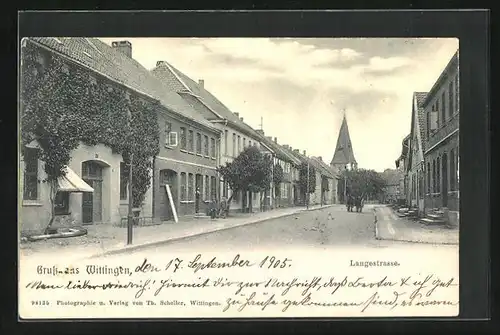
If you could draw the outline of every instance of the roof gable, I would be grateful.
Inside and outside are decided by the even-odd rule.
[[[157,62],[157,66],[151,72],[160,79],[167,81],[171,88],[176,90],[176,92],[188,92],[196,97],[214,113],[214,118],[227,120],[237,127],[255,136],[258,135],[254,129],[245,123],[235,114],[219,100],[205,88],[201,86],[185,74],[166,61]]]
[[[410,134],[409,159],[408,169],[411,169],[412,162],[411,153],[415,144],[413,139],[416,138],[418,146],[418,156],[420,161],[423,161],[424,157],[423,155],[425,142],[426,126],[426,121],[425,111],[423,107],[427,93],[423,92],[414,92],[412,102],[412,111],[411,130]]]

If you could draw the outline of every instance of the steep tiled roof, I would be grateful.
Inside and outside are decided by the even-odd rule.
[[[258,135],[254,129],[245,123],[219,100],[206,89],[201,86],[179,70],[166,61],[159,61],[156,66],[151,72],[159,79],[165,82],[169,87],[177,92],[184,92],[188,91],[197,97],[215,113],[213,119],[226,119],[244,131],[248,132],[254,136]]]
[[[426,130],[427,126],[426,117],[424,106],[424,103],[427,96],[427,92],[414,92],[414,99],[416,100],[417,110],[417,117],[420,134],[421,141],[420,145],[425,152],[425,145],[427,141],[426,136],[427,132]]]
[[[315,167],[320,169],[322,175],[329,178],[335,178],[335,174],[331,168],[330,166],[329,166],[320,159],[321,158],[315,157],[311,157],[311,162],[312,160],[315,164]]]
[[[33,41],[49,49],[75,61],[95,72],[105,76],[118,83],[128,87],[133,90],[146,95],[161,102],[162,105],[171,111],[195,121],[205,126],[215,130],[215,127],[201,116],[175,92],[158,80],[145,68],[141,64],[96,38],[72,38],[33,37],[28,39]]]
[[[257,132],[256,133],[259,137],[260,141],[264,143],[267,146],[272,149],[279,159],[292,163],[296,165],[300,164],[300,160],[297,158],[282,146],[272,140]]]
[[[351,139],[350,138],[347,122],[345,114],[341,125],[334,155],[330,164],[343,164],[356,163],[354,156]]]

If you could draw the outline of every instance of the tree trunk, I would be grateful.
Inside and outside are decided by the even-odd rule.
[[[50,182],[50,192],[49,197],[51,205],[51,216],[49,222],[46,227],[44,231],[45,234],[49,234],[53,232],[52,225],[55,219],[55,198],[57,194],[58,188],[58,181],[56,180]]]

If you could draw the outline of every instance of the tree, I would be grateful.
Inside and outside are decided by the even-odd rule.
[[[276,196],[280,197],[280,185],[283,181],[284,177],[284,172],[282,166],[279,164],[274,164],[272,173],[273,177],[272,179],[275,191]]]
[[[315,192],[316,188],[316,171],[314,167],[306,162],[302,162],[299,167],[299,187],[302,194],[307,195]],[[309,174],[307,173],[309,169]]]
[[[255,192],[259,192],[263,190],[268,189],[271,182],[272,168],[272,160],[269,158],[263,155],[259,148],[252,146],[246,148],[231,162],[226,163],[226,165],[217,167],[217,171],[227,183],[232,192],[231,196],[228,200],[228,207],[236,193],[243,192],[243,203],[245,203],[246,198],[246,194],[248,191]]]
[[[357,197],[360,196],[366,199],[368,197],[375,197],[382,193],[387,184],[380,174],[373,170],[359,169],[354,170],[346,170],[342,171],[341,176],[342,180],[347,180],[347,194]]]

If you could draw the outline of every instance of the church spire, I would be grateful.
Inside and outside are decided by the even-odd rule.
[[[354,155],[353,150],[348,128],[345,108],[343,111],[343,120],[340,129],[335,151],[334,155],[330,164],[333,167],[344,167],[348,165],[354,168],[358,167]]]

